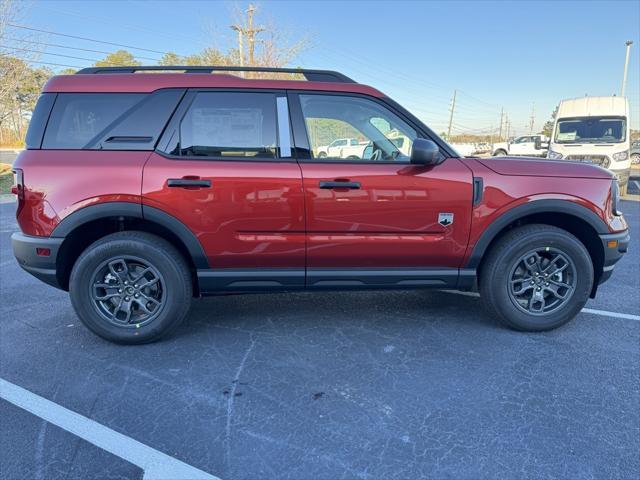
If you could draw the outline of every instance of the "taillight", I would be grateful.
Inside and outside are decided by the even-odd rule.
[[[14,177],[14,184],[12,187],[11,192],[16,195],[18,200],[17,213],[19,213],[22,208],[24,204],[25,197],[24,182],[23,171],[20,169],[13,169]]]

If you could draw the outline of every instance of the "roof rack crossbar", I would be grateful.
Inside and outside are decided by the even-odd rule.
[[[221,66],[124,66],[120,67],[92,67],[79,70],[76,74],[100,74],[123,73],[131,73],[147,71],[178,71],[186,73],[211,73],[220,71],[223,72],[257,72],[299,74],[303,75],[308,81],[332,82],[343,83],[355,83],[355,81],[343,74],[335,71],[291,68],[259,67]]]

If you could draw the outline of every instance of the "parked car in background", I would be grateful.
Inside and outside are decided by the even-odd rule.
[[[493,156],[517,156],[540,157],[546,157],[548,146],[548,137],[541,135],[524,135],[516,138],[510,141],[506,142],[495,143],[492,150]]]
[[[258,292],[429,288],[479,290],[490,316],[517,330],[542,331],[561,326],[576,316],[626,252],[630,237],[627,224],[619,208],[618,184],[609,171],[587,164],[530,159],[463,158],[410,112],[374,88],[357,83],[340,73],[314,70],[249,68],[245,70],[306,76],[307,81],[250,79],[232,75],[238,67],[97,67],[49,79],[35,107],[23,151],[13,165],[19,229],[12,237],[14,255],[22,268],[48,284],[67,291],[79,319],[98,336],[120,343],[148,343],[174,331],[187,316],[192,296]],[[338,147],[367,149],[360,158],[321,157],[314,139],[348,129],[361,133],[366,142]]]
[[[561,101],[559,105],[549,147],[548,159],[571,160],[592,163],[610,170],[617,178],[624,194],[629,179],[631,162],[630,153],[630,127],[628,119],[629,106],[627,98],[613,96],[609,97],[583,97]]]
[[[317,149],[317,153],[320,158],[326,157],[349,158],[349,156],[356,156],[361,157],[362,151],[366,145],[361,145],[357,139],[353,138],[340,138],[335,140],[328,145],[324,146],[319,146]]]
[[[640,139],[631,143],[630,150],[631,163],[635,165],[636,165],[640,164]]]

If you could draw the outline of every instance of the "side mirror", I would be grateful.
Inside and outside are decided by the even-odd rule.
[[[413,143],[410,160],[412,164],[431,165],[436,165],[440,158],[440,152],[438,146],[433,141],[420,138],[416,138]]]
[[[536,137],[534,141],[534,147],[537,151],[538,150],[542,149],[541,141],[540,137]]]

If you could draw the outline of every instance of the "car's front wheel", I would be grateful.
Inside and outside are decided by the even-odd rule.
[[[103,338],[119,343],[136,344],[154,341],[170,333],[179,326],[188,313],[192,294],[191,275],[184,258],[171,244],[160,238],[144,232],[125,231],[108,235],[89,246],[80,256],[72,269],[69,288],[72,304],[80,320],[92,331]]]
[[[574,318],[580,311],[588,299],[594,281],[593,268],[590,256],[584,245],[572,234],[555,226],[537,224],[518,227],[508,232],[493,246],[481,268],[480,277],[480,292],[488,312],[510,327],[526,331],[542,331],[559,327]]]

